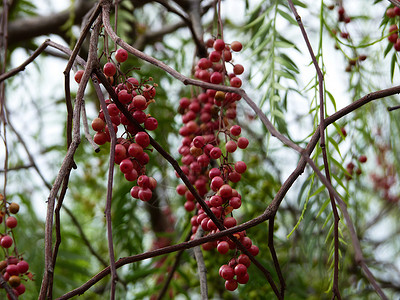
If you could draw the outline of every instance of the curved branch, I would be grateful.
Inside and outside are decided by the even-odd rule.
[[[82,1],[78,1],[73,11],[69,9],[56,13],[45,16],[39,16],[28,18],[19,19],[10,23],[9,26],[9,38],[8,40],[9,44],[14,44],[40,36],[54,33],[57,34],[63,32],[63,26],[70,18],[72,13],[74,18],[75,24],[79,24],[85,15],[93,6],[93,1],[80,0]]]

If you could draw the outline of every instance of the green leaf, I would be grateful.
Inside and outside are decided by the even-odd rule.
[[[390,76],[391,74],[391,81],[393,84],[393,80],[395,68],[397,61],[397,56],[396,52],[394,53],[393,53],[391,61]]]
[[[278,9],[278,13],[284,18],[290,22],[290,23],[294,25],[298,25],[297,21],[290,15],[289,14],[285,12],[280,9]]]

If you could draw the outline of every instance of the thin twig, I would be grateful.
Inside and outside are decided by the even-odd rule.
[[[204,300],[208,300],[208,295],[207,274],[207,269],[204,262],[204,258],[200,246],[197,246],[193,248],[195,259],[197,263],[200,286],[201,299]],[[203,229],[199,227],[195,235],[195,239],[196,239],[200,238],[203,234],[204,233]]]
[[[71,55],[72,51],[68,48],[59,44],[48,39],[46,39],[32,54],[32,55],[21,64],[17,67],[14,68],[7,72],[0,75],[0,82],[2,82],[7,79],[11,77],[24,70],[25,70],[26,66],[30,64],[32,62],[49,46],[50,46],[68,55]],[[80,57],[79,56],[75,59],[80,65],[85,66],[86,62]]]
[[[101,11],[101,7],[99,3],[98,3],[87,23],[83,29],[79,38],[73,50],[64,72],[64,77],[65,85],[64,83],[65,93],[65,99],[67,111],[67,150],[72,142],[72,130],[73,112],[71,96],[70,91],[70,79],[69,77],[71,69],[86,37],[93,23],[100,13]],[[74,168],[76,168],[75,162],[73,163]]]
[[[277,255],[275,250],[274,243],[274,223],[276,214],[275,214],[269,218],[268,239],[268,246],[270,250],[271,255],[273,259],[274,264],[279,280],[281,286],[280,293],[283,300],[284,296],[286,286],[284,278],[282,274],[282,273]]]
[[[387,109],[388,111],[392,111],[395,110],[400,109],[400,105],[396,105],[398,106],[388,107]]]
[[[56,239],[53,252],[52,260],[53,272],[49,273],[48,286],[49,286],[47,294],[47,299],[49,300],[53,299],[53,288],[54,270],[56,263],[59,247],[61,243],[61,228],[60,211],[62,207],[62,204],[66,194],[68,186],[71,168],[68,173],[66,175],[63,181],[63,185],[61,190],[60,195],[57,199],[57,205],[55,209],[55,221]]]

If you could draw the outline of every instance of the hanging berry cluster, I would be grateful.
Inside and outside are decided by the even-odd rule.
[[[122,127],[122,134],[117,139],[117,143],[115,147],[115,163],[119,165],[120,170],[128,181],[138,183],[131,190],[131,196],[142,201],[149,201],[152,196],[152,192],[157,184],[155,179],[146,175],[146,165],[149,161],[150,141],[149,135],[143,131],[139,131],[137,127],[129,121],[112,100],[106,100],[107,108],[115,133]],[[158,120],[145,112],[149,104],[155,102],[154,98],[156,94],[156,84],[150,85],[151,78],[141,82],[133,77],[126,78],[126,75],[118,71],[117,74],[117,66],[112,62],[107,62],[103,68],[103,72],[113,86],[118,96],[118,100],[123,104],[132,116],[138,123],[143,125],[146,130],[155,130],[158,126]],[[92,122],[92,127],[96,132],[93,139],[96,144],[101,145],[111,141],[109,129],[105,121],[104,113],[101,109],[97,117]],[[127,51],[123,49],[118,49],[115,54],[115,59],[119,64],[125,62],[128,57]]]
[[[12,290],[17,297],[25,293],[25,285],[21,282],[34,279],[32,273],[28,272],[29,268],[29,265],[18,252],[15,242],[15,237],[13,231],[13,229],[17,227],[17,218],[10,214],[17,214],[19,210],[19,205],[16,203],[8,203],[2,194],[0,194],[0,200],[2,204],[0,215],[0,224],[4,222],[4,233],[0,233],[0,245],[3,249],[5,255],[4,260],[0,261],[0,271],[2,276],[9,286],[11,286]],[[7,293],[8,299],[12,297]]]
[[[400,51],[400,40],[398,34],[398,27],[396,23],[398,22],[398,18],[395,18],[399,16],[400,16],[400,8],[395,6],[396,7],[389,7],[386,12],[387,17],[390,19],[389,22],[390,24],[388,34],[389,32],[388,40],[392,45],[393,43],[394,48],[397,52]]]
[[[236,115],[236,102],[242,98],[237,94],[208,89],[190,98],[185,97],[180,100],[179,111],[182,115],[183,126],[178,131],[183,138],[182,143],[178,151],[182,156],[182,170],[197,190],[200,196],[205,197],[205,201],[215,215],[227,229],[236,226],[237,222],[232,211],[241,207],[241,195],[231,185],[240,181],[242,175],[247,169],[246,163],[242,161],[232,162],[232,155],[238,148],[245,149],[249,143],[247,138],[241,136],[241,127],[235,123]],[[243,66],[232,62],[232,52],[239,52],[242,48],[242,43],[236,41],[228,45],[221,39],[207,40],[207,45],[211,50],[207,58],[201,58],[195,68],[195,77],[203,81],[215,84],[224,84],[229,83],[233,87],[241,87],[243,81],[237,76],[244,72]],[[251,263],[248,256],[240,253],[236,248],[236,244],[226,237],[214,242],[203,243],[203,250],[209,250],[216,248],[219,253],[224,254],[233,249],[233,257],[228,264],[221,267],[220,276],[226,280],[225,286],[227,290],[234,291],[239,283],[244,284],[249,280],[247,269]],[[191,219],[193,237],[200,226],[206,233],[214,233],[219,231],[216,225],[206,214],[199,204],[196,205],[194,195],[181,183],[176,190],[179,195],[185,196],[186,200],[184,207],[188,212],[197,209],[196,213]],[[243,230],[235,235],[252,255],[257,255],[259,250]],[[226,68],[229,64],[233,65],[233,73],[228,73]]]

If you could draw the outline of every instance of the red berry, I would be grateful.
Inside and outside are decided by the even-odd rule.
[[[17,265],[11,264],[13,265],[8,265],[6,269],[6,272],[11,276],[17,275],[19,274],[19,270]]]
[[[388,40],[389,42],[394,44],[394,42],[395,44],[398,38],[398,34],[396,33],[391,33],[393,34],[389,35]]]
[[[214,249],[216,246],[216,242],[209,242],[202,244],[202,248],[204,251],[208,251]]]
[[[241,174],[245,172],[247,168],[246,162],[245,164],[243,161],[239,161],[237,162],[236,162],[234,166],[235,166],[235,171]]]
[[[193,139],[193,145],[197,148],[202,148],[205,144],[205,140],[203,136],[198,136]]]
[[[226,265],[227,266],[223,268],[220,272],[221,277],[226,280],[230,280],[233,279],[234,275],[235,275],[234,272],[233,268],[230,267]]]
[[[131,77],[127,79],[126,84],[126,85],[129,90],[136,89],[139,85],[139,81],[135,78]]]
[[[5,281],[8,281],[10,277],[9,273],[5,272],[3,275]]]
[[[236,41],[235,41],[231,43],[231,47],[232,51],[238,52],[242,50],[242,44],[240,42]]]
[[[138,174],[136,169],[132,169],[129,173],[125,173],[124,176],[125,177],[127,181],[134,181],[138,178]]]
[[[105,64],[103,68],[103,71],[106,76],[111,77],[115,75],[116,71],[116,67],[113,63],[109,62]]]
[[[244,71],[244,67],[240,64],[236,64],[233,69],[234,74],[239,75],[243,73]]]
[[[130,191],[131,196],[134,198],[139,199],[138,192],[139,194],[140,187],[138,186],[133,186]]]
[[[93,118],[92,125],[91,123],[93,130],[98,131],[102,131],[105,127],[106,125],[105,121],[100,118],[95,118],[94,120]]]
[[[400,8],[396,6],[394,8],[395,15],[400,16]]]
[[[246,284],[249,280],[249,276],[248,273],[244,273],[246,274],[239,276],[238,275],[236,279],[238,283],[242,284]]]
[[[243,149],[247,148],[247,147],[249,143],[248,139],[244,137],[240,137],[237,142],[237,146],[241,149]]]
[[[230,84],[232,87],[236,87],[237,88],[241,87],[242,83],[241,79],[237,77],[234,77],[230,79]]]
[[[75,75],[74,77],[75,81],[79,84],[81,81],[82,75],[83,77],[84,71],[82,70],[78,70]]]
[[[190,104],[190,100],[186,97],[182,97],[184,98],[181,98],[179,104],[180,102],[180,107],[183,109],[187,108],[187,106],[188,108]]]
[[[117,116],[119,113],[120,112],[116,104],[114,103],[110,103],[107,107],[107,111],[109,112],[110,116]]]
[[[210,204],[214,207],[218,207],[222,205],[223,204],[223,200],[219,195],[215,195],[210,198]]]
[[[20,295],[24,294],[26,289],[25,288],[24,284],[21,283],[21,284],[16,287],[15,290],[17,291],[18,295]]]
[[[205,231],[209,231],[211,229],[208,226],[208,221],[211,220],[207,217],[205,217],[201,222],[200,224],[203,230]]]
[[[394,24],[390,26],[389,29],[389,33],[397,33],[398,29],[397,25],[395,24]]]
[[[133,156],[131,157],[136,157],[142,154],[143,152],[143,148],[139,145],[136,143],[131,143],[129,146],[128,151],[129,155]]]
[[[212,64],[213,63],[209,60],[205,58],[201,58],[198,63],[198,67],[201,69],[205,70],[209,68],[211,68]]]
[[[209,157],[205,154],[200,155],[197,159],[197,162],[203,167],[207,167],[209,165],[210,161]]]
[[[139,199],[146,202],[150,200],[152,196],[152,191],[148,188],[143,188],[141,189],[140,189],[138,193]]]
[[[128,52],[124,49],[121,48],[117,50],[115,54],[115,59],[119,62],[121,63],[126,61],[128,57]]]
[[[242,276],[247,273],[247,268],[244,264],[240,264],[240,263],[236,265],[234,269],[235,275],[240,276]]]
[[[94,142],[98,145],[102,145],[106,143],[108,140],[108,136],[103,132],[97,132],[94,136],[93,138]]]
[[[341,32],[340,35],[342,38],[348,39],[349,37],[349,33],[345,32]]]
[[[237,143],[236,145],[235,141],[231,140],[232,141],[228,141],[226,144],[226,148],[227,152],[231,153],[235,152],[237,148]]]
[[[257,256],[259,252],[259,248],[255,245],[253,245],[248,249],[250,253],[251,254],[254,256]]]
[[[209,172],[209,178],[211,179],[215,177],[215,176],[219,176],[221,175],[221,171],[217,168],[212,168]]]
[[[121,162],[122,160],[126,158],[126,154],[127,152],[125,146],[124,146],[121,144],[117,144],[115,147],[115,161]]]
[[[225,49],[225,44],[223,40],[221,39],[217,39],[214,41],[213,48],[217,51],[221,51]]]
[[[400,39],[397,39],[397,40],[394,45],[394,49],[397,51],[400,51]]]
[[[145,122],[146,118],[147,118],[146,113],[141,110],[136,110],[138,111],[134,111],[134,113],[132,115],[135,120],[139,123],[141,124]],[[136,131],[137,131],[136,127],[134,127]]]
[[[231,182],[236,183],[240,181],[241,179],[241,174],[240,174],[235,171],[231,172],[230,171],[228,178]]]
[[[394,8],[388,8],[386,12],[386,15],[390,18],[394,18],[396,16],[396,12],[395,12]]]
[[[229,280],[228,279],[225,283],[225,288],[230,291],[233,291],[237,289],[238,285],[237,281],[233,279]]]
[[[153,117],[149,117],[145,120],[144,125],[147,130],[151,130],[151,131],[156,129],[158,127],[158,123],[157,119],[156,119]]]
[[[157,184],[157,182],[155,178],[151,177],[149,177],[149,187],[152,191],[153,190],[156,188]]]
[[[223,53],[224,60],[228,62],[229,61],[232,59],[232,55],[230,51],[228,50],[224,50]]]
[[[149,135],[145,132],[141,132],[143,131],[139,132],[135,135],[135,142],[141,146],[141,147],[146,148],[150,143],[150,139]]]
[[[210,82],[214,84],[218,84],[222,83],[223,79],[222,74],[219,72],[213,72],[210,77]]]
[[[179,184],[176,189],[176,191],[179,195],[183,196],[186,192],[187,191],[187,187],[183,184]]]
[[[146,99],[150,99],[149,100],[154,98],[156,94],[156,90],[154,86],[146,85],[143,89],[143,95]]]
[[[217,51],[212,51],[209,55],[209,60],[212,62],[216,62],[220,61],[221,57],[221,53]]]
[[[186,201],[184,205],[185,210],[189,212],[193,211],[195,208],[195,203],[192,201]]]
[[[15,217],[11,216],[7,218],[6,221],[6,226],[9,228],[15,228],[17,225],[17,219]]]
[[[210,157],[213,159],[217,159],[220,158],[221,154],[222,156],[222,152],[220,148],[216,147],[212,148],[214,149],[211,149],[210,153]]]
[[[216,230],[217,228],[217,227],[213,220],[210,219],[207,223],[208,230],[213,231],[211,230]]]
[[[17,266],[18,270],[20,274],[23,274],[27,272],[29,268],[29,264],[25,261],[23,260],[19,262],[18,261]]]
[[[218,191],[218,195],[222,197],[223,199],[227,199],[231,197],[232,195],[232,187],[227,184],[225,184],[221,186]]]
[[[241,127],[238,125],[233,125],[230,129],[230,133],[234,136],[239,136],[241,133]]]
[[[248,249],[252,246],[252,242],[250,238],[248,237],[243,237],[241,240],[241,242],[246,249]]]
[[[131,93],[128,93],[128,91],[124,89],[122,90],[118,93],[118,100],[123,104],[127,104],[131,102],[133,97]]]
[[[364,163],[367,161],[367,156],[365,155],[361,155],[359,158],[359,162]]]
[[[241,256],[240,254],[237,260],[239,264],[243,264],[244,265],[248,268],[250,266],[251,262],[250,258],[245,254],[241,254]]]
[[[6,235],[2,237],[0,241],[0,245],[4,248],[10,248],[13,242],[12,238],[10,236]]]
[[[217,191],[224,183],[223,179],[219,176],[215,176],[211,181],[211,182],[210,186],[213,191]]]
[[[135,108],[141,110],[142,110],[146,109],[147,105],[147,101],[145,97],[141,95],[137,95],[133,98],[132,102]]]
[[[228,242],[224,241],[222,241],[218,243],[217,247],[217,251],[221,254],[226,254],[229,250],[229,246]]]
[[[225,218],[223,223],[226,228],[230,228],[236,226],[237,222],[235,218],[233,217],[228,217],[226,218]]]
[[[146,175],[143,175],[139,176],[139,177],[137,181],[138,185],[143,188],[147,188],[149,185],[149,177]]]
[[[229,199],[229,204],[233,209],[237,209],[241,207],[241,199],[238,197],[231,197],[233,198]]]
[[[133,169],[134,167],[132,161],[128,158],[123,160],[122,160],[119,166],[122,173],[127,174],[125,173],[130,173]]]

